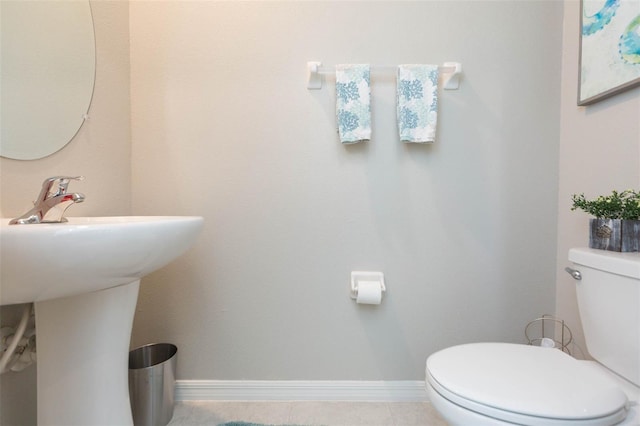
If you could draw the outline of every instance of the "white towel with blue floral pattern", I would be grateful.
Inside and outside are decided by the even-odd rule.
[[[366,64],[345,64],[336,66],[336,107],[338,130],[341,142],[347,144],[368,140],[371,136],[370,81],[370,66]]]
[[[438,65],[400,65],[398,69],[397,84],[397,119],[400,139],[405,142],[424,143],[431,143],[435,141],[437,120],[438,102]]]

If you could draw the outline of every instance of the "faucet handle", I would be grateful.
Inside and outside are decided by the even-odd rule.
[[[70,180],[82,180],[85,178],[82,176],[71,177],[67,176],[57,176],[48,178],[43,181],[42,186],[40,193],[37,198],[34,202],[34,205],[38,205],[46,200],[50,197],[52,197],[65,194]],[[57,181],[58,183],[58,187],[56,191],[52,191],[52,188]]]
[[[75,180],[79,181],[84,180],[84,176],[77,176],[73,177],[69,176],[53,176],[55,177],[51,177],[44,180],[43,185],[47,184],[51,185],[57,181],[67,183],[71,180]]]
[[[50,193],[55,196],[56,195],[61,195],[66,193],[67,188],[70,181],[73,180],[79,181],[84,180],[84,176],[77,176],[73,177],[69,176],[57,176],[44,179],[42,187],[42,192],[45,197]],[[52,192],[51,189],[57,181],[58,187],[56,192]]]

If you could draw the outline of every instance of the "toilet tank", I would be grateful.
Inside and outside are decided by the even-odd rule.
[[[594,359],[640,387],[640,253],[622,253],[585,248],[574,248],[569,251],[569,260],[573,263],[573,267],[581,273],[582,279],[576,281],[577,300],[588,352]]]

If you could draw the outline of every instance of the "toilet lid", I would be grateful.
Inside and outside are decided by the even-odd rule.
[[[627,397],[614,381],[603,372],[591,368],[588,364],[576,360],[560,350],[533,346],[499,343],[475,343],[447,348],[431,355],[427,361],[427,378],[434,389],[453,402],[479,412],[506,420],[518,420],[522,422],[521,416],[535,416],[538,421],[528,424],[542,424],[544,419],[575,421],[589,420],[589,425],[612,424],[612,419],[622,420],[626,415]]]

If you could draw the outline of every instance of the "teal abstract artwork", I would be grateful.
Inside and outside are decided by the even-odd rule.
[[[580,52],[580,77],[579,82],[578,105],[587,105],[604,99],[628,89],[640,85],[640,0],[581,0]]]

